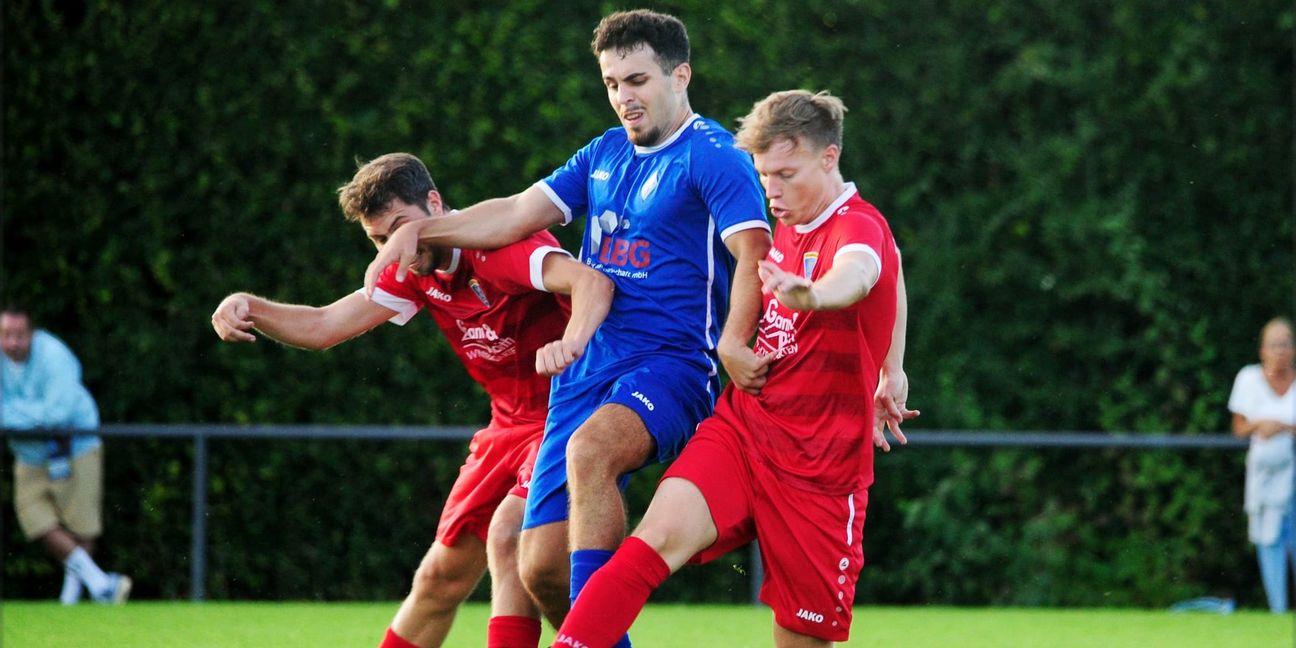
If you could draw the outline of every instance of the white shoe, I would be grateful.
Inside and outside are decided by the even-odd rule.
[[[96,602],[107,604],[123,604],[128,600],[133,583],[130,577],[122,574],[114,573],[108,574],[110,581],[110,586],[107,592],[101,597],[96,597]]]

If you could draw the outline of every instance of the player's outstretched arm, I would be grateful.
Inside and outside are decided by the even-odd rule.
[[[724,242],[736,261],[730,295],[729,312],[717,346],[717,352],[731,380],[739,389],[756,395],[765,383],[771,356],[757,356],[748,345],[755,333],[761,305],[760,280],[757,274],[757,263],[767,255],[771,245],[769,233],[761,227],[732,233]]]
[[[866,296],[878,279],[880,270],[876,261],[866,253],[850,251],[839,254],[834,258],[833,267],[819,279],[813,282],[802,276],[785,272],[772,263],[762,260],[759,266],[759,274],[763,293],[773,292],[782,304],[795,310],[830,310],[843,308],[855,303]]]
[[[525,191],[506,198],[490,199],[454,213],[408,223],[397,229],[379,251],[367,269],[365,277],[365,294],[371,297],[379,275],[390,265],[397,262],[396,281],[403,281],[409,266],[417,258],[419,243],[429,243],[444,247],[455,247],[469,249],[496,249],[521,240],[529,235],[564,221],[564,213],[549,198],[539,186],[534,185]]]
[[[583,354],[585,348],[595,331],[605,318],[610,308],[615,289],[614,283],[603,274],[564,254],[551,252],[545,256],[542,266],[542,278],[545,289],[551,292],[570,295],[572,299],[572,313],[562,338],[546,345],[537,351],[536,370],[543,375],[557,375]]]
[[[247,293],[235,293],[225,298],[212,315],[212,325],[222,340],[233,342],[255,342],[253,330],[284,344],[312,350],[322,350],[366,332],[391,317],[395,312],[368,300],[361,293],[352,293],[327,306],[319,307],[279,303]]]
[[[919,416],[920,412],[906,408],[909,385],[903,365],[906,342],[907,314],[907,297],[902,266],[897,276],[897,307],[890,348],[881,368],[875,399],[876,422],[874,432],[874,444],[889,453],[890,447],[884,432],[888,427],[892,434],[902,445],[908,442],[900,427],[902,422]]]

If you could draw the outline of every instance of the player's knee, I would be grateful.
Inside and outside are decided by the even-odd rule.
[[[470,595],[481,575],[475,570],[466,568],[435,556],[427,556],[420,564],[415,573],[412,589],[416,597],[439,609],[456,607]]]
[[[548,561],[522,560],[518,564],[519,574],[524,586],[533,597],[540,601],[544,601],[556,598],[567,600],[569,588],[569,577],[564,565],[554,564]]]
[[[569,481],[578,482],[582,480],[603,480],[616,477],[637,467],[643,462],[642,458],[628,456],[624,448],[595,431],[582,429],[577,431],[569,441],[566,451]]]
[[[489,528],[487,546],[488,554],[492,565],[503,565],[516,563],[520,532],[520,528],[517,520],[497,517],[491,523]]]

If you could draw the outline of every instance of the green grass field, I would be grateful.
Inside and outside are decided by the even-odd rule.
[[[176,646],[203,648],[283,647],[376,647],[397,603],[163,603],[139,602],[116,608],[85,604],[69,609],[47,602],[7,602],[0,605],[0,643],[4,648],[85,647],[169,648]],[[1199,613],[1182,614],[1139,610],[1065,610],[909,607],[911,608],[857,608],[851,641],[838,645],[867,647],[1052,648],[1087,647],[1263,648],[1296,646],[1295,617],[1248,610],[1225,616]],[[636,646],[643,648],[674,647],[762,647],[770,645],[770,611],[760,607],[649,605],[631,633]],[[452,647],[482,647],[488,610],[482,603],[465,606],[446,645]],[[552,640],[552,631],[546,631],[544,641]]]

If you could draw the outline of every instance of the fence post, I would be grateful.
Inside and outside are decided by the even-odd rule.
[[[206,550],[205,535],[208,460],[207,453],[207,438],[205,432],[199,430],[194,432],[192,504],[191,550],[191,600],[197,602],[203,601],[205,592]]]

